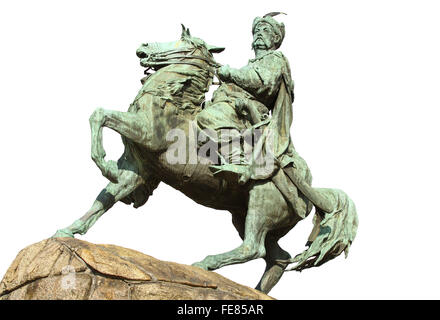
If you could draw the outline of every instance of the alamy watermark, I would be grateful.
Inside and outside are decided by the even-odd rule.
[[[66,266],[62,268],[61,272],[62,272],[61,284],[61,288],[65,290],[74,289],[76,289],[76,273],[75,268],[71,265],[66,265]]]
[[[265,172],[272,172],[275,164],[274,149],[274,133],[269,129],[253,128],[240,131],[236,129],[222,129],[218,130],[206,129],[200,129],[194,121],[190,121],[187,133],[183,129],[177,128],[167,131],[166,140],[171,143],[166,152],[166,159],[169,164],[196,164],[201,162],[216,165],[227,164],[252,165],[255,170],[260,170],[262,175]]]

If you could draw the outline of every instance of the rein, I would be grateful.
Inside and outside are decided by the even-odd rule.
[[[202,56],[198,55],[194,55],[195,51],[199,48],[195,47],[191,50],[187,49],[176,49],[158,53],[153,53],[144,58],[147,59],[148,68],[143,72],[146,73],[153,67],[160,66],[164,66],[174,64],[183,64],[192,65],[204,70],[207,70],[210,74],[215,74],[216,68],[222,66],[216,62],[213,58],[209,58]],[[194,59],[201,60],[207,63],[208,67],[200,63],[192,61],[183,61],[186,59]]]

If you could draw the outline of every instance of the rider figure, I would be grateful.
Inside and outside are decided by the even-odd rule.
[[[214,93],[212,101],[197,117],[198,125],[203,129],[207,128],[216,130],[223,129],[235,129],[239,131],[245,130],[254,124],[262,121],[267,117],[269,110],[273,112],[281,84],[284,83],[289,99],[293,100],[293,84],[288,61],[280,51],[276,51],[280,46],[284,38],[285,33],[284,24],[278,22],[270,15],[255,18],[252,26],[253,38],[252,47],[255,53],[255,58],[250,60],[248,64],[240,69],[235,69],[225,65],[218,69],[218,76],[223,83]],[[286,110],[285,114],[279,114],[282,121],[287,121],[290,129],[291,117],[291,110]],[[240,113],[244,111],[249,114],[250,119],[244,118]],[[284,138],[289,140],[289,134]]]
[[[240,180],[243,184],[250,178],[254,180],[266,179],[274,176],[277,169],[282,168],[284,172],[281,184],[278,176],[277,181],[272,179],[286,198],[292,198],[289,194],[291,188],[286,187],[286,174],[303,194],[317,206],[327,213],[333,210],[328,201],[315,192],[310,185],[301,180],[296,173],[297,168],[302,166],[304,162],[295,151],[290,138],[290,129],[292,122],[293,83],[288,61],[278,49],[283,41],[285,33],[284,24],[277,21],[272,17],[280,13],[269,13],[262,17],[255,18],[252,27],[253,38],[252,47],[255,53],[255,58],[250,60],[247,65],[239,69],[232,68],[227,65],[218,68],[218,76],[223,83],[214,93],[212,101],[197,117],[198,127],[217,130],[222,129],[235,129],[240,131],[260,123],[264,126],[264,130],[271,135],[271,154],[275,159],[276,165],[270,173],[263,176],[256,175],[252,170],[252,165],[240,161],[241,165],[225,164],[213,167],[220,170],[242,173]],[[244,118],[242,113],[245,107],[250,117]],[[232,154],[242,154],[241,150],[232,150]],[[268,118],[268,110],[272,112]],[[239,171],[236,167],[242,167]],[[220,135],[219,141],[223,140]]]

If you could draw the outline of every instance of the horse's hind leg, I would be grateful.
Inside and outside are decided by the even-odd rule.
[[[264,257],[266,253],[265,242],[266,234],[271,230],[278,228],[279,224],[283,222],[282,211],[287,212],[287,207],[282,205],[284,202],[282,196],[273,184],[269,182],[255,185],[249,193],[249,204],[247,214],[245,219],[244,234],[244,239],[242,244],[237,248],[231,251],[219,255],[207,256],[203,261],[193,264],[207,270],[214,270],[227,265],[242,263],[255,259]],[[274,203],[281,204],[274,207]]]
[[[279,238],[285,235],[294,226],[290,226],[276,233],[277,234],[269,233],[266,237],[265,243],[266,253],[264,258],[266,262],[266,268],[256,288],[264,293],[268,294],[273,287],[278,283],[289,263],[283,261],[289,260],[291,257],[289,253],[281,248],[278,243]],[[239,212],[232,212],[232,221],[239,234],[242,239],[244,239],[245,215],[243,215]]]
[[[265,254],[264,239],[267,231],[265,229],[264,224],[260,221],[258,212],[253,210],[249,210],[246,218],[245,235],[243,243],[237,248],[231,251],[221,254],[208,256],[202,261],[192,265],[197,266],[206,270],[214,270],[222,267],[228,265],[242,263],[255,259],[263,257]]]
[[[119,169],[118,183],[109,183],[106,188],[103,189],[94,202],[91,208],[87,211],[85,215],[68,227],[57,231],[53,237],[74,237],[74,234],[85,234],[99,218],[113,206],[118,201],[128,202],[133,201],[136,208],[144,204],[152,192],[160,182],[153,177],[151,177],[151,181],[147,181],[135,170],[130,170],[130,166],[126,163],[119,166],[127,168],[125,169]],[[143,194],[138,195],[137,191]],[[127,198],[137,198],[132,200]]]
[[[256,288],[264,293],[269,293],[272,288],[276,285],[282,276],[285,270],[288,265],[288,263],[279,260],[287,260],[291,258],[290,254],[286,251],[281,248],[278,243],[278,237],[276,238],[269,236],[266,239],[266,254],[265,259],[266,263],[266,267],[265,271]]]
[[[74,237],[74,234],[85,234],[100,217],[111,208],[114,204],[134,191],[143,182],[141,177],[135,173],[130,171],[124,171],[119,177],[119,181],[117,184],[113,183],[109,183],[100,193],[94,202],[91,208],[87,211],[85,215],[68,227],[57,231],[53,237]]]

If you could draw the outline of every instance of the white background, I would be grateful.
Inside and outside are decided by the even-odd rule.
[[[65,227],[84,214],[107,182],[90,159],[90,136],[88,118],[96,107],[125,111],[139,90],[143,71],[134,52],[142,42],[178,40],[182,22],[197,36],[212,44],[227,47],[217,58],[220,63],[241,67],[253,56],[251,49],[251,25],[253,18],[271,11],[283,11],[289,14],[278,18],[286,24],[286,38],[280,50],[289,58],[295,82],[294,120],[291,132],[296,149],[308,163],[313,173],[315,186],[341,188],[354,199],[361,223],[348,259],[340,257],[319,268],[286,274],[270,294],[279,299],[380,299],[439,298],[439,168],[438,138],[440,70],[440,4],[436,1],[283,1],[250,2],[224,1],[157,1],[10,1],[0,3],[0,169],[0,277],[4,274],[20,249],[50,236],[59,228]],[[202,207],[169,186],[161,184],[146,205],[136,210],[123,204],[118,204],[98,221],[88,234],[78,238],[97,243],[110,243],[138,250],[160,259],[190,264],[209,254],[221,253],[240,245],[240,240],[231,223],[229,213]],[[263,273],[264,263],[261,259],[244,264],[226,267],[217,272],[240,283],[254,287]],[[312,225],[310,216],[281,240],[281,245],[293,255],[301,252]],[[122,144],[118,135],[107,129],[104,137],[108,158],[117,160],[122,151]]]

